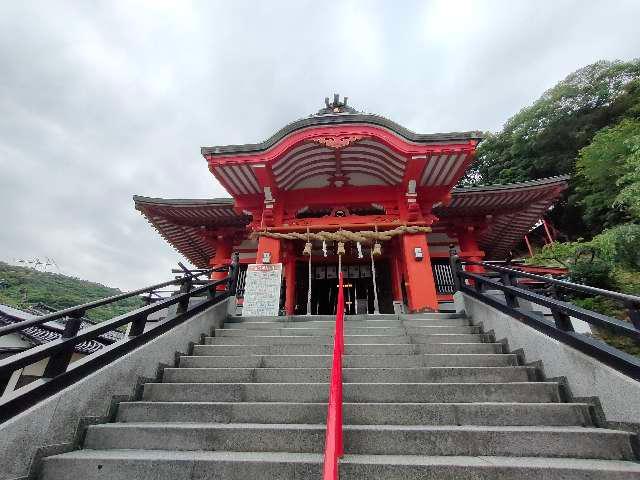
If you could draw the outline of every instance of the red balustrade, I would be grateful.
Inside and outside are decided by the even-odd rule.
[[[343,394],[342,389],[342,356],[344,352],[344,307],[343,274],[339,271],[339,283],[337,301],[336,320],[334,340],[333,356],[330,385],[325,444],[323,475],[323,480],[335,480],[339,479],[338,458],[343,456],[342,409]]]

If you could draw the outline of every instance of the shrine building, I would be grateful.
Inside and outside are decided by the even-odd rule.
[[[417,134],[386,118],[356,111],[337,95],[315,114],[288,124],[263,143],[206,147],[200,149],[210,171],[232,197],[213,199],[168,199],[134,196],[135,206],[167,241],[199,269],[227,265],[233,252],[238,252],[244,271],[248,264],[282,264],[281,311],[287,314],[334,314],[339,252],[345,279],[348,313],[392,313],[402,307],[409,312],[437,310],[439,301],[451,299],[452,286],[448,262],[449,246],[453,244],[464,260],[504,259],[551,207],[567,186],[564,176],[515,184],[464,188],[455,187],[473,161],[483,134],[477,131]],[[238,294],[242,297],[243,273]]]

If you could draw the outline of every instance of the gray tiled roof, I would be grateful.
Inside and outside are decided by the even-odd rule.
[[[314,115],[293,122],[287,125],[263,142],[251,144],[202,147],[201,151],[202,155],[226,155],[236,153],[253,153],[263,151],[271,147],[288,135],[296,131],[311,127],[331,125],[358,124],[374,125],[388,129],[409,141],[419,143],[431,143],[474,140],[482,140],[483,134],[478,131],[420,134],[414,132],[385,117],[378,115],[358,112],[352,113],[345,113]]]

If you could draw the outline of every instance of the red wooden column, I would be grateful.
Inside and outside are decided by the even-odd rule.
[[[222,237],[218,237],[215,242],[216,244],[216,251],[214,256],[210,262],[210,266],[214,268],[229,266],[233,247],[232,240],[226,240]],[[211,277],[212,280],[219,280],[224,278],[227,276],[227,272],[212,272]],[[226,286],[222,285],[218,285],[215,290],[224,290]]]
[[[264,252],[269,252],[271,257],[270,262],[271,264],[280,263],[282,260],[281,245],[281,240],[265,236],[260,236],[258,243],[256,263],[260,264],[263,263]]]
[[[286,286],[285,307],[287,315],[293,315],[295,312],[295,301],[296,297],[295,293],[296,279],[296,257],[293,242],[287,242],[285,250],[284,271]]]
[[[484,257],[484,253],[477,244],[476,234],[477,230],[473,226],[469,226],[458,231],[458,238],[460,250],[460,257],[464,260],[468,260],[476,262],[481,262]],[[481,273],[485,271],[482,266],[471,265],[467,267],[468,271],[473,272]]]
[[[393,300],[403,302],[401,285],[402,279],[402,268],[401,261],[402,263],[400,242],[392,239],[393,252],[389,258],[391,266],[391,283]]]
[[[429,309],[435,311],[438,309],[438,304],[436,291],[431,264],[428,246],[427,237],[425,233],[417,233],[415,234],[405,234],[401,236],[401,242],[406,286],[409,310],[413,312],[425,309]],[[422,251],[422,260],[415,259],[415,249],[419,247]]]

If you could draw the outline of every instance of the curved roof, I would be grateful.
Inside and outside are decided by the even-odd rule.
[[[523,237],[539,220],[566,188],[568,176],[562,176],[514,184],[459,188],[453,189],[450,204],[435,207],[434,212],[443,224],[450,220],[473,218],[487,219],[487,226],[478,239],[480,246],[486,253],[488,258],[502,258],[521,241]],[[166,241],[198,267],[208,267],[209,259],[215,255],[215,248],[202,236],[202,229],[206,226],[247,225],[252,217],[237,214],[234,209],[234,200],[230,198],[206,199],[163,199],[134,196],[135,208],[141,212]]]
[[[378,126],[391,131],[408,141],[416,143],[428,143],[449,142],[459,140],[480,140],[484,137],[480,131],[421,134],[416,133],[383,116],[367,113],[359,112],[348,106],[346,97],[341,103],[337,94],[331,103],[325,98],[326,108],[321,109],[318,113],[292,122],[279,130],[265,141],[257,143],[238,145],[228,145],[205,147],[200,148],[202,155],[227,155],[232,154],[255,153],[267,150],[291,133],[307,128],[320,126],[354,124],[365,124]]]

